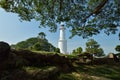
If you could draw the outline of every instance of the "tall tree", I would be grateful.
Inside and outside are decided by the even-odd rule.
[[[19,14],[19,16],[21,19],[22,20],[30,21],[33,19],[40,22],[40,26],[41,24],[44,28],[46,25],[51,29],[49,30],[55,32],[57,29],[57,23],[60,23],[61,21],[65,21],[67,26],[67,27],[71,27],[70,30],[71,28],[70,32],[72,33],[71,37],[75,36],[76,35],[81,36],[85,39],[88,35],[89,36],[95,35],[99,33],[103,30],[107,35],[111,34],[115,34],[119,28],[118,28],[120,25],[119,19],[120,21],[120,0],[0,0],[0,6],[8,12],[11,12]]]
[[[101,46],[97,43],[99,42],[97,42],[93,39],[89,39],[87,43],[86,41],[86,52],[88,52],[95,55],[96,56],[103,56],[104,54],[104,52],[102,48],[99,47]]]

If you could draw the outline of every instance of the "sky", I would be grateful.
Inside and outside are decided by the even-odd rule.
[[[0,8],[0,41],[3,41],[9,43],[11,46],[11,44],[15,44],[21,41],[23,41],[29,38],[33,37],[37,37],[39,32],[44,32],[46,35],[46,37],[50,43],[51,43],[56,47],[58,46],[59,34],[59,29],[60,25],[58,25],[58,29],[57,32],[53,33],[49,32],[49,29],[47,28],[39,28],[39,22],[32,20],[31,22],[23,21],[22,22],[18,19],[20,19],[17,14],[11,13],[9,11],[9,13]],[[119,45],[120,44],[120,40],[118,39],[118,35],[112,35],[108,36],[105,34],[101,33],[101,34],[96,35],[92,37],[89,38],[92,39],[93,39],[98,42],[99,45],[100,43],[100,47],[103,48],[105,54],[107,54],[111,52],[116,53],[115,49],[116,45]],[[67,28],[66,30],[67,47],[67,50],[70,54],[72,51],[72,50],[76,49],[78,47],[82,47],[84,52],[85,50],[86,45],[85,45],[88,39],[84,39],[80,36],[76,36],[71,39],[69,39],[69,37],[71,34]]]

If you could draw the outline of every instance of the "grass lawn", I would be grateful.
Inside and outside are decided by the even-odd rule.
[[[77,65],[75,68],[76,71],[66,74],[62,74],[61,77],[62,78],[64,79],[62,80],[120,80],[120,65]]]

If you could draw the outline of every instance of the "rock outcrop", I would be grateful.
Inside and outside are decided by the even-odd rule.
[[[7,58],[8,58],[10,51],[10,47],[8,43],[4,42],[0,42],[0,61],[2,61],[6,59]]]

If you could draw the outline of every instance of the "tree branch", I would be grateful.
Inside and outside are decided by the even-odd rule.
[[[87,18],[88,18],[92,15],[94,14],[97,15],[101,12],[100,11],[104,6],[107,2],[109,0],[103,0],[93,11],[92,13],[91,13],[83,19],[83,22],[86,22]]]
[[[60,13],[62,9],[63,0],[60,0]]]

